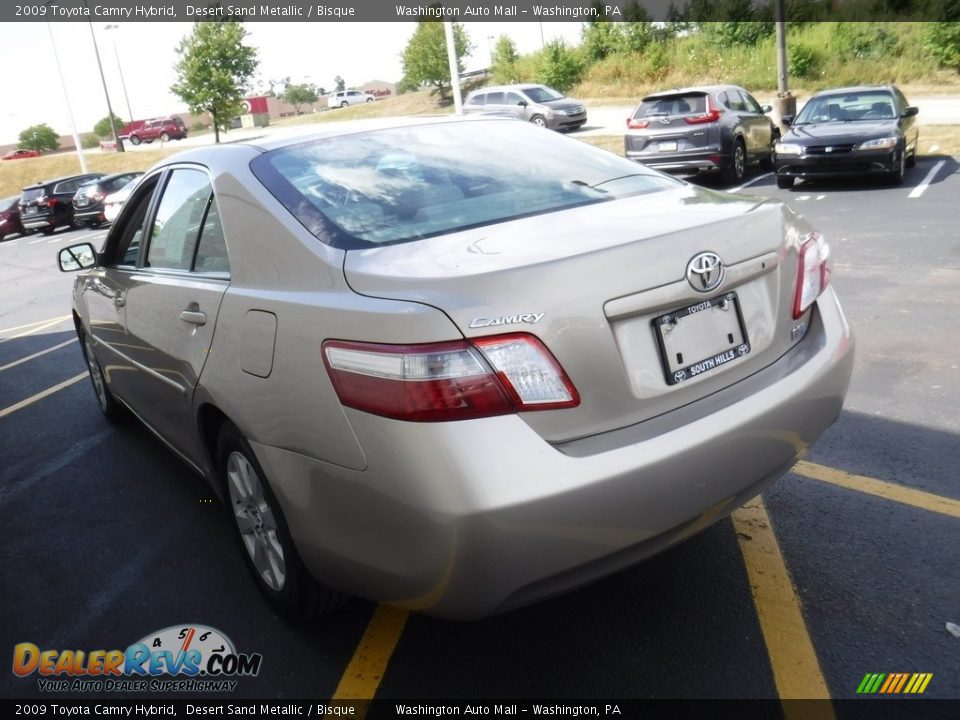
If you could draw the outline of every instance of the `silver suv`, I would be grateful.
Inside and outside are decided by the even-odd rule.
[[[561,93],[546,86],[533,84],[512,85],[487,87],[471,92],[464,104],[465,114],[478,113],[512,115],[520,119],[555,130],[576,130],[586,123],[587,117],[585,106],[581,101],[566,97]]]

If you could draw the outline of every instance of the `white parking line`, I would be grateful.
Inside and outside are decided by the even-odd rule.
[[[757,182],[773,175],[773,172],[768,172],[757,177],[743,184],[732,189],[726,192],[735,193]]]
[[[48,238],[42,237],[41,238],[34,240],[28,242],[28,245],[31,245],[43,242]]]
[[[909,199],[914,199],[920,197],[931,183],[939,170],[944,166],[946,161],[941,160],[932,168],[925,177],[911,192],[908,196]]]
[[[18,244],[18,240],[13,240],[15,241],[10,241],[0,244],[0,247],[12,247],[17,245]]]

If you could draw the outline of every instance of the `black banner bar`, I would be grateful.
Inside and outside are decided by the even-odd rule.
[[[465,0],[441,0],[437,2],[400,0],[221,0],[214,2],[175,0],[30,0],[0,3],[0,22],[34,21],[185,22],[234,20],[264,22],[372,22],[428,20],[533,22],[654,21],[702,22],[744,19],[742,7],[737,18],[727,18],[727,3],[692,0]],[[843,21],[960,20],[960,5],[950,0],[840,0],[830,3],[810,3],[804,6],[803,20]],[[751,3],[751,16],[758,21],[773,21],[773,0],[757,0]]]

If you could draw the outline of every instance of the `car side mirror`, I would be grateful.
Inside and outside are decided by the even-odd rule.
[[[70,272],[90,268],[97,264],[97,256],[94,247],[89,243],[83,243],[70,246],[59,251],[58,256],[59,267],[62,272]]]
[[[912,117],[917,115],[919,111],[918,107],[912,106],[908,106],[904,111],[901,116],[903,118]]]
[[[791,114],[781,116],[781,123],[785,126],[790,126],[794,120],[795,116]]]
[[[527,107],[528,105],[528,103],[524,100],[520,100],[517,104],[518,106],[523,107]]]
[[[772,112],[773,109],[771,105],[766,104],[761,106],[761,111],[765,114]]]

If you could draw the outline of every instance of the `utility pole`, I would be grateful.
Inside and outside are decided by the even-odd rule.
[[[785,0],[775,0],[775,19],[777,55],[778,89],[777,97],[774,106],[774,112],[776,123],[781,127],[781,132],[786,131],[781,119],[786,115],[793,116],[796,112],[796,100],[788,90],[788,71],[786,41]]]
[[[88,171],[88,166],[83,151],[81,140],[75,124],[68,93],[53,35],[51,23],[47,22],[47,26],[53,51],[55,62],[63,91],[66,105],[67,113],[82,173],[86,174]]]
[[[114,135],[116,151],[121,152],[125,151],[116,123],[116,119],[112,110],[104,74],[97,44],[93,25],[92,21],[88,20],[92,37],[99,71],[104,90],[112,130]]]
[[[455,113],[459,115],[463,114],[462,101],[457,54],[455,45],[453,25],[452,21],[444,21],[444,27],[452,89],[455,107]]]

